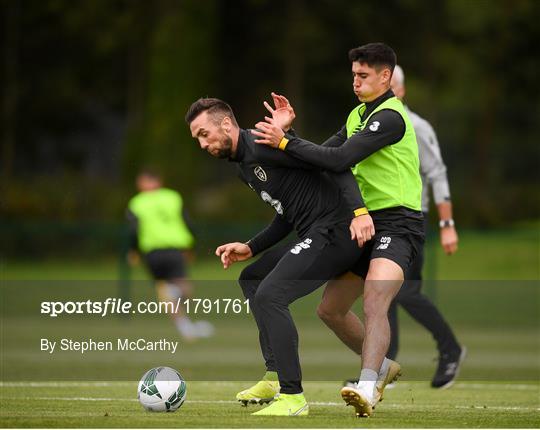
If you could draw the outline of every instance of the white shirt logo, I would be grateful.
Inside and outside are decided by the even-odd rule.
[[[278,214],[283,215],[283,208],[282,204],[279,200],[275,199],[274,199],[265,191],[261,191],[260,195],[261,195],[262,200],[266,203],[270,204],[276,211]]]
[[[380,122],[378,121],[374,121],[369,127],[369,128],[371,131],[376,132],[378,129],[380,125]]]

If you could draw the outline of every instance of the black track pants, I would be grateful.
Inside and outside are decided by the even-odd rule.
[[[302,392],[300,363],[298,353],[298,334],[288,306],[296,300],[313,292],[327,281],[353,268],[363,254],[356,242],[350,239],[349,225],[344,223],[330,228],[313,228],[300,243],[275,248],[264,255],[256,262],[244,269],[239,281],[246,298],[250,299],[251,308],[259,328],[261,348],[268,370],[277,370],[282,393],[293,394]]]
[[[399,346],[399,330],[397,314],[397,304],[401,305],[413,318],[430,332],[437,343],[437,347],[440,353],[443,354],[457,350],[459,346],[454,334],[440,312],[430,299],[421,292],[422,284],[422,270],[424,259],[424,247],[421,247],[414,261],[406,274],[406,279],[391,305],[388,314],[391,332],[391,338],[387,356],[388,358],[393,359],[396,357]],[[425,229],[427,229],[427,214],[424,215]]]

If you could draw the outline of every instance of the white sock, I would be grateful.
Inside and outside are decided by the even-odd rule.
[[[378,377],[378,373],[371,369],[362,369],[361,372],[359,381],[357,387],[358,389],[362,389],[366,394],[370,396],[370,400],[372,400],[375,386]]]
[[[383,377],[388,371],[389,366],[391,362],[388,358],[385,357],[382,364],[378,374],[379,378]]]

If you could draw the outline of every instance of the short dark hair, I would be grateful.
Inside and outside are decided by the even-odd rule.
[[[353,62],[365,63],[370,67],[380,69],[382,65],[388,67],[392,73],[397,62],[397,58],[393,49],[384,43],[370,43],[356,48],[351,49],[349,52],[349,60]]]
[[[200,98],[191,105],[186,114],[185,119],[188,125],[198,116],[205,111],[207,111],[208,115],[212,115],[216,122],[220,122],[226,116],[230,117],[234,125],[238,125],[231,107],[225,102],[216,98]]]

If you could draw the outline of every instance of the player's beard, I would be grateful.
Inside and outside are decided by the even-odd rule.
[[[231,157],[232,155],[232,138],[224,133],[223,134],[222,147],[216,151],[216,157],[222,159],[226,159]]]

